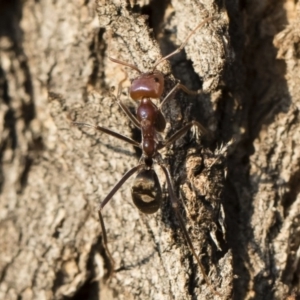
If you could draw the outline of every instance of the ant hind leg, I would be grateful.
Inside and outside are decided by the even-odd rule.
[[[101,228],[102,232],[103,244],[109,262],[108,267],[108,272],[105,277],[106,280],[109,280],[112,276],[114,272],[114,269],[115,263],[110,251],[109,252],[107,236],[105,225],[102,214],[102,210],[107,203],[111,200],[114,195],[120,188],[133,174],[137,172],[141,169],[145,167],[143,164],[139,164],[131,169],[126,173],[123,176],[117,183],[110,192],[100,204],[99,203],[98,210],[98,214]]]
[[[212,285],[207,275],[204,267],[198,255],[197,254],[191,239],[187,230],[185,226],[184,221],[181,214],[179,210],[179,201],[175,194],[171,178],[169,171],[163,164],[159,164],[163,171],[165,175],[167,181],[167,185],[170,199],[172,204],[172,208],[173,208],[176,214],[177,220],[178,220],[185,239],[194,257],[195,258],[200,269],[203,277],[207,285],[211,291],[215,296],[221,297],[221,296],[215,289]]]
[[[107,273],[104,278],[105,281],[109,280],[112,276],[114,272],[115,266],[115,262],[109,250],[108,245],[107,235],[105,225],[101,211],[99,209],[98,213],[101,229],[103,242],[102,242],[107,258]]]

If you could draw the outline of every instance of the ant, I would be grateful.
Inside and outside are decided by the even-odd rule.
[[[185,226],[183,219],[179,210],[179,201],[175,194],[170,173],[158,151],[167,147],[185,134],[194,126],[198,127],[203,134],[208,132],[199,122],[191,121],[180,129],[167,140],[163,141],[158,141],[158,135],[164,131],[166,126],[166,121],[161,109],[162,105],[167,101],[176,90],[180,89],[190,95],[196,95],[200,94],[201,90],[195,91],[190,90],[179,82],[175,85],[157,107],[150,99],[160,99],[164,90],[164,74],[156,69],[158,65],[172,56],[180,52],[185,46],[192,35],[207,23],[214,18],[209,17],[199,24],[187,37],[180,47],[171,53],[161,58],[154,64],[153,68],[150,72],[144,73],[134,65],[109,57],[112,62],[128,67],[140,73],[131,83],[129,90],[130,97],[134,100],[139,102],[135,117],[120,99],[122,83],[126,80],[127,76],[119,84],[116,98],[118,103],[126,115],[133,123],[137,127],[141,130],[142,142],[140,143],[111,130],[101,126],[78,122],[73,122],[74,125],[91,127],[129,143],[142,150],[142,156],[139,164],[128,171],[123,176],[99,205],[98,212],[100,222],[102,230],[104,246],[112,262],[113,260],[107,246],[107,238],[105,226],[101,211],[120,188],[133,174],[137,173],[131,191],[133,201],[135,205],[142,213],[151,214],[157,212],[160,207],[162,196],[162,192],[158,177],[153,167],[154,162],[158,164],[165,175],[170,199],[186,241],[191,251],[197,262],[206,283],[214,294],[219,296],[212,286],[199,257],[196,253],[194,246]]]

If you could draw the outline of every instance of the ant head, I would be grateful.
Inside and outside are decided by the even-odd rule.
[[[143,98],[150,98],[159,99],[161,96],[164,90],[164,78],[163,74],[159,71],[155,70],[147,73],[140,73],[140,75],[132,81],[129,92],[132,99],[138,101],[136,100],[140,100]]]
[[[109,57],[110,60],[114,62],[125,66],[137,71],[140,75],[133,80],[129,91],[132,99],[137,101],[143,98],[152,98],[156,99],[160,98],[163,92],[164,88],[164,77],[162,73],[154,68],[151,72],[145,73],[141,72],[136,66],[118,60],[113,58]]]

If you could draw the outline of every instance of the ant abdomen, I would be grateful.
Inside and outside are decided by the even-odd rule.
[[[157,175],[153,169],[145,169],[140,171],[136,177],[133,185],[131,190],[132,196],[133,201],[136,207],[142,212],[146,214],[152,214],[158,211],[160,207],[161,203],[162,195],[161,187]]]

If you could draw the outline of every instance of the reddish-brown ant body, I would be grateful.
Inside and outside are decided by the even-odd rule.
[[[197,95],[201,91],[191,91],[181,84],[177,83],[161,102],[159,106],[156,106],[151,99],[160,99],[164,91],[164,75],[156,69],[159,64],[182,50],[187,43],[190,37],[200,28],[208,22],[213,18],[206,18],[203,22],[196,27],[188,36],[178,49],[157,61],[154,65],[152,71],[145,73],[141,72],[136,66],[111,58],[109,60],[135,70],[140,74],[132,82],[129,91],[130,97],[138,103],[137,111],[135,117],[120,100],[122,82],[121,81],[118,88],[117,99],[118,103],[130,120],[141,130],[142,142],[139,143],[129,138],[104,127],[97,125],[96,126],[84,123],[74,122],[75,125],[92,127],[102,132],[106,133],[140,148],[142,151],[141,163],[129,170],[113,188],[110,192],[100,204],[98,212],[103,234],[104,245],[111,259],[107,244],[107,240],[105,227],[101,211],[119,189],[134,173],[138,173],[131,190],[133,202],[140,211],[146,214],[154,214],[160,207],[162,196],[161,187],[157,176],[153,168],[153,163],[156,162],[161,168],[166,177],[167,185],[170,199],[185,238],[201,270],[203,276],[207,284],[214,294],[219,295],[211,285],[202,264],[190,238],[179,210],[178,200],[175,194],[170,173],[168,169],[163,162],[159,150],[168,146],[185,134],[192,126],[197,126],[203,134],[206,130],[199,122],[193,121],[187,124],[167,140],[163,142],[158,140],[158,133],[163,132],[166,126],[165,118],[161,110],[162,106],[176,90],[181,89],[188,94],[193,95]]]

